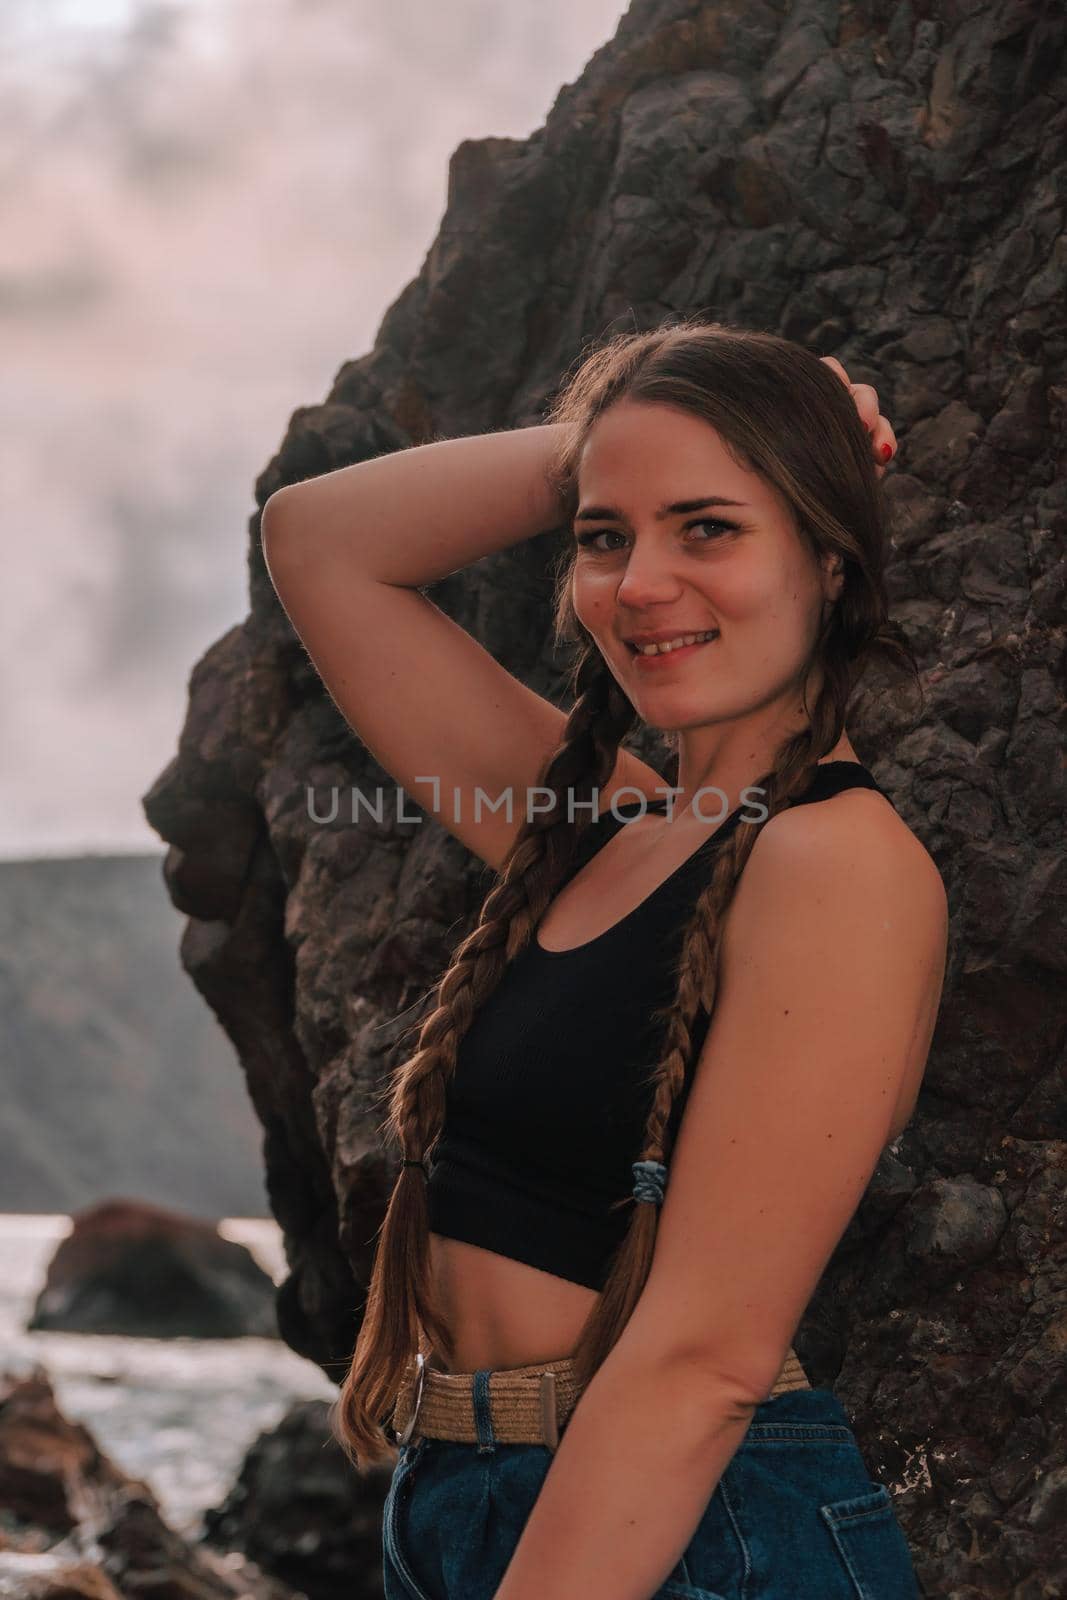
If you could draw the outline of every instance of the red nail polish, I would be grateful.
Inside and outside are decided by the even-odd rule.
[[[881,446],[881,452],[883,459],[887,461],[894,453],[892,445],[887,442]]]

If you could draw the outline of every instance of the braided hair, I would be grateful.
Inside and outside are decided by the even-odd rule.
[[[690,319],[644,332],[616,335],[586,356],[553,405],[549,420],[564,423],[564,442],[548,476],[570,518],[577,506],[577,461],[595,419],[623,395],[682,406],[706,418],[743,462],[768,477],[787,498],[814,553],[836,549],[844,566],[844,585],[813,646],[809,664],[821,666],[821,682],[804,729],[782,742],[769,769],[756,779],[768,817],[727,831],[686,926],[673,970],[674,998],[652,1018],[663,1029],[658,1059],[645,1081],[649,1108],[638,1163],[667,1163],[670,1155],[672,1109],[684,1089],[697,1014],[714,1011],[723,923],[744,866],[766,821],[805,794],[816,764],[842,737],[847,704],[861,669],[876,648],[919,675],[907,643],[888,617],[884,573],[886,520],[865,429],[840,379],[807,350],[779,336]],[[397,1068],[387,1088],[389,1111],[382,1130],[397,1143],[403,1158],[382,1225],[361,1326],[350,1368],[331,1411],[332,1430],[356,1468],[391,1458],[394,1449],[383,1430],[413,1352],[430,1344],[452,1362],[451,1336],[431,1281],[426,1167],[443,1129],[447,1083],[455,1070],[459,1043],[515,958],[527,945],[571,867],[590,822],[587,805],[568,818],[564,796],[587,802],[610,782],[622,743],[638,721],[635,709],[575,613],[570,593],[573,556],[565,553],[556,570],[555,641],[577,647],[568,685],[574,702],[560,743],[539,776],[554,803],[522,826],[480,911],[476,927],[459,944],[438,986],[413,1054]],[[660,1207],[636,1203],[632,1193],[614,1203],[633,1207],[628,1225],[572,1353],[579,1384],[587,1384],[620,1336],[648,1278]]]

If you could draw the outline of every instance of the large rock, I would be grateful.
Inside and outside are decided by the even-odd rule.
[[[13,1600],[294,1600],[290,1590],[236,1550],[223,1554],[206,1546],[193,1546],[167,1525],[149,1485],[126,1475],[99,1449],[85,1427],[66,1418],[57,1406],[47,1373],[39,1366],[27,1375],[0,1374],[0,1594]]]
[[[273,1283],[244,1245],[222,1238],[214,1224],[141,1202],[116,1200],[101,1203],[73,1216],[73,1229],[57,1246],[28,1324],[29,1328],[153,1337],[228,1338],[246,1336],[279,1337]]]
[[[0,1502],[8,1527],[21,1524],[28,1544],[45,1545],[75,1530],[84,1519],[102,1515],[106,1507],[131,1481],[98,1446],[84,1425],[68,1420],[58,1408],[46,1371],[38,1366],[25,1376],[0,1375]],[[30,1538],[30,1530],[36,1530],[41,1538]],[[16,1542],[8,1531],[8,1543]]]
[[[262,1569],[314,1600],[378,1600],[383,1591],[381,1570],[382,1510],[392,1471],[391,1463],[357,1475],[352,1469],[329,1427],[327,1402],[315,1400],[293,1404],[277,1427],[260,1435],[247,1452],[238,1477],[221,1506],[204,1513],[204,1539],[229,1550],[240,1549]]]
[[[851,1409],[870,1462],[890,1480],[928,1592],[962,1599],[1067,1591],[1066,1519],[1058,1516],[1065,1459],[1064,1256],[1067,964],[1062,740],[1067,479],[1063,476],[1067,163],[1063,7],[747,3],[640,0],[531,138],[465,141],[451,158],[447,214],[420,274],[395,299],[371,352],[342,364],[329,395],[295,410],[284,442],[255,485],[258,505],[283,484],[432,438],[533,423],[587,337],[692,311],[782,332],[876,386],[902,447],[883,484],[894,522],[891,601],[917,648],[927,696],[920,714],[872,679],[849,718],[856,746],[939,864],[952,902],[952,941],[944,1002],[921,1104],[837,1252],[796,1340],[816,1382],[834,1385]],[[370,1097],[411,1043],[422,1000],[474,916],[490,878],[432,819],[312,823],[305,789],[392,787],[327,697],[275,598],[260,556],[258,513],[248,525],[251,611],[195,665],[179,751],[144,799],[148,818],[168,843],[167,884],[188,921],[182,960],[237,1046],[264,1129],[271,1203],[286,1235],[291,1271],[278,1308],[284,1338],[337,1377],[351,1349],[394,1158],[380,1149]],[[546,534],[434,586],[432,597],[535,689],[562,702],[562,664],[550,647],[548,562],[556,541]]]

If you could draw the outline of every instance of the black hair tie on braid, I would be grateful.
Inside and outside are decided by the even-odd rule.
[[[405,1158],[401,1162],[402,1167],[412,1166],[421,1168],[428,1179],[428,1169],[424,1160],[413,1160]]]

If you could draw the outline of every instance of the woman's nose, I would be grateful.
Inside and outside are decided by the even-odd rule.
[[[649,552],[642,555],[635,550],[630,556],[617,590],[618,603],[637,608],[659,600],[672,598],[678,591],[677,580],[668,563],[661,557]]]

